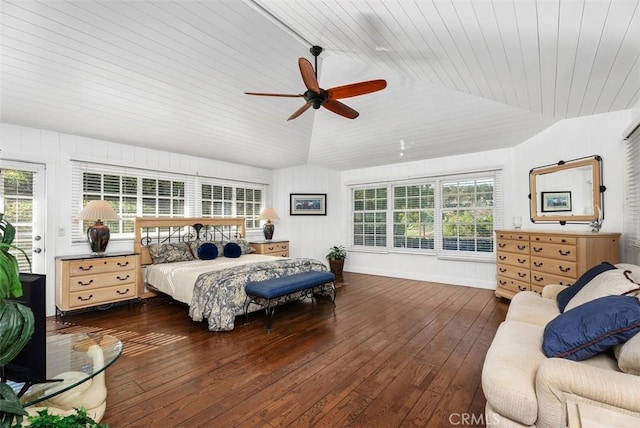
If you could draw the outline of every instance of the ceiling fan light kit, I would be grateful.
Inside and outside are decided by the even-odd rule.
[[[381,79],[360,82],[336,87],[326,90],[320,87],[317,78],[317,59],[323,50],[321,46],[312,46],[309,51],[314,57],[315,67],[305,58],[299,58],[298,64],[303,81],[307,89],[303,94],[288,94],[245,92],[244,94],[260,96],[291,97],[303,97],[305,100],[305,104],[293,113],[287,120],[295,119],[310,108],[318,109],[322,107],[337,114],[350,119],[354,119],[358,117],[360,113],[337,100],[339,99],[363,95],[381,90],[387,87],[386,81]]]

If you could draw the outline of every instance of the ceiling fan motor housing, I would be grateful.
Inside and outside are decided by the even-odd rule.
[[[313,91],[308,90],[304,93],[304,97],[307,103],[310,103],[314,109],[319,109],[328,99],[328,95],[327,91],[321,88],[319,94]]]

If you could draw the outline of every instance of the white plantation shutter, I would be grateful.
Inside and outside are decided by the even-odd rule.
[[[636,260],[640,259],[640,124],[639,122],[626,138],[625,145],[625,165],[626,169],[625,174],[626,179],[625,194],[625,202],[623,212],[624,224],[623,228],[624,232],[623,236],[625,245],[625,252],[631,255],[635,254]],[[631,257],[626,257],[628,261]]]

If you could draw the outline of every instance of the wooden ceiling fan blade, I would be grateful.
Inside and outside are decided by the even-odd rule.
[[[354,119],[358,117],[359,113],[355,110],[340,102],[335,100],[327,100],[323,105],[323,107],[335,113],[350,119]]]
[[[293,113],[287,120],[292,120],[298,117],[312,106],[311,105],[310,103],[305,103],[305,104]]]
[[[302,77],[304,83],[307,89],[315,92],[316,93],[320,93],[320,89],[314,69],[311,63],[305,58],[300,57],[298,61],[300,70]]]
[[[327,89],[328,99],[333,100],[357,96],[375,92],[386,88],[387,84],[385,80],[381,79],[373,80],[350,84]]]
[[[248,92],[244,92],[245,94],[250,95],[262,96],[283,97],[294,97],[296,98],[305,96],[302,94],[287,94],[267,93]]]

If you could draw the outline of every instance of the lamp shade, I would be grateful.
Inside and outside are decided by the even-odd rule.
[[[119,215],[115,212],[109,203],[103,200],[92,200],[76,215],[75,219],[80,220],[118,220],[120,219]]]
[[[274,209],[272,208],[264,208],[261,213],[259,217],[259,220],[271,220],[273,221],[280,220],[278,215]]]
[[[76,215],[76,220],[92,220],[96,222],[87,229],[87,238],[90,246],[94,254],[101,254],[105,252],[110,238],[110,232],[108,227],[103,224],[103,220],[119,220],[120,218],[116,212],[112,208],[109,203],[103,200],[92,200]]]

